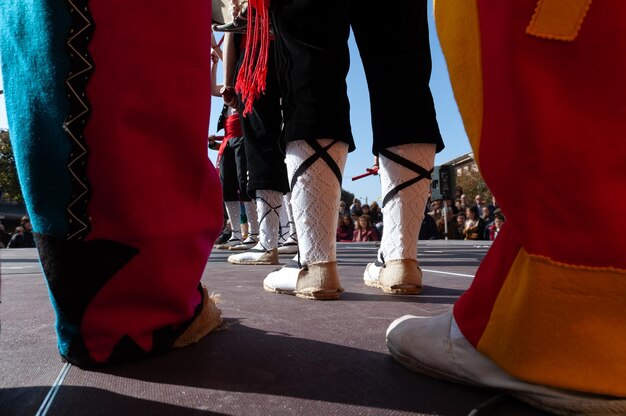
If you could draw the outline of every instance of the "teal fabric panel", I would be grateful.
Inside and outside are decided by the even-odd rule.
[[[64,82],[71,70],[65,43],[69,31],[70,17],[65,0],[0,0],[0,53],[9,125],[21,186],[34,231],[63,239],[67,229],[66,208],[70,199],[71,183],[67,166],[70,148],[70,140],[62,126],[70,107]]]

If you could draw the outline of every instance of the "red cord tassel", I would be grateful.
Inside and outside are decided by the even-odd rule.
[[[270,37],[269,32],[269,0],[249,0],[248,5],[247,37],[248,39],[242,66],[237,77],[236,87],[236,91],[241,94],[244,105],[244,116],[251,112],[254,101],[260,97],[265,91]]]

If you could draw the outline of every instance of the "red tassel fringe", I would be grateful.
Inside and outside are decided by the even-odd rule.
[[[269,30],[269,0],[249,0],[248,5],[248,13],[247,32],[248,36],[247,45],[242,66],[237,77],[236,87],[236,91],[241,94],[244,105],[244,116],[251,112],[254,101],[260,97],[265,91],[270,37]]]

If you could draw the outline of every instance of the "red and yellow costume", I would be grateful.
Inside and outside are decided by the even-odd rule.
[[[626,2],[619,0],[596,1],[524,0],[483,0],[455,2],[439,0],[436,7],[438,31],[459,106],[480,169],[508,219],[476,274],[473,284],[454,306],[454,317],[466,339],[508,373],[524,381],[581,392],[626,397],[626,234],[612,230],[626,230],[626,219],[608,201],[624,191],[626,183],[624,160],[626,153],[626,54]],[[581,222],[581,217],[593,222],[593,227]]]

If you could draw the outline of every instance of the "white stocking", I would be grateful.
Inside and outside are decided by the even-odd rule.
[[[289,233],[287,238],[290,238],[297,241],[297,236],[294,218],[293,212],[293,208],[291,204],[291,192],[283,195],[283,204],[286,208],[287,218],[288,216],[288,221]]]
[[[278,247],[278,234],[280,225],[279,216],[279,211],[282,204],[282,193],[277,191],[269,190],[256,190],[256,197],[257,211],[259,222],[259,235],[258,244],[254,247],[255,249],[270,250]]]
[[[249,226],[249,235],[256,239],[259,232],[259,226],[257,210],[256,202],[253,200],[244,202],[247,217]]]
[[[279,238],[279,242],[282,243],[286,241],[288,237],[288,231],[289,223],[288,225],[289,219],[287,213],[287,207],[285,203],[285,197],[283,194],[283,202],[279,211],[280,223]]]
[[[337,220],[336,211],[339,200],[341,186],[336,176],[324,160],[320,157],[298,177],[291,191],[291,201],[300,250],[300,264],[307,265],[312,263],[336,261],[336,232]],[[302,140],[287,142],[286,153],[286,161],[290,183],[298,169],[307,159],[316,153],[311,146]],[[337,165],[340,172],[343,172],[348,152],[348,145],[342,142],[337,142],[326,151]],[[334,142],[329,139],[318,139],[317,143],[324,147]]]
[[[237,239],[241,240],[242,237],[241,232],[240,224],[241,218],[241,207],[239,201],[226,201],[225,204],[227,215],[231,224],[232,234],[231,239]]]
[[[383,207],[384,231],[379,252],[379,261],[381,256],[386,261],[397,259],[417,259],[417,245],[421,223],[424,217],[425,207],[429,194],[431,180],[423,179],[401,190]],[[395,187],[413,179],[420,174],[387,158],[381,154],[379,158],[382,193],[383,197]],[[387,150],[429,171],[434,166],[435,144],[407,144],[392,147]]]

